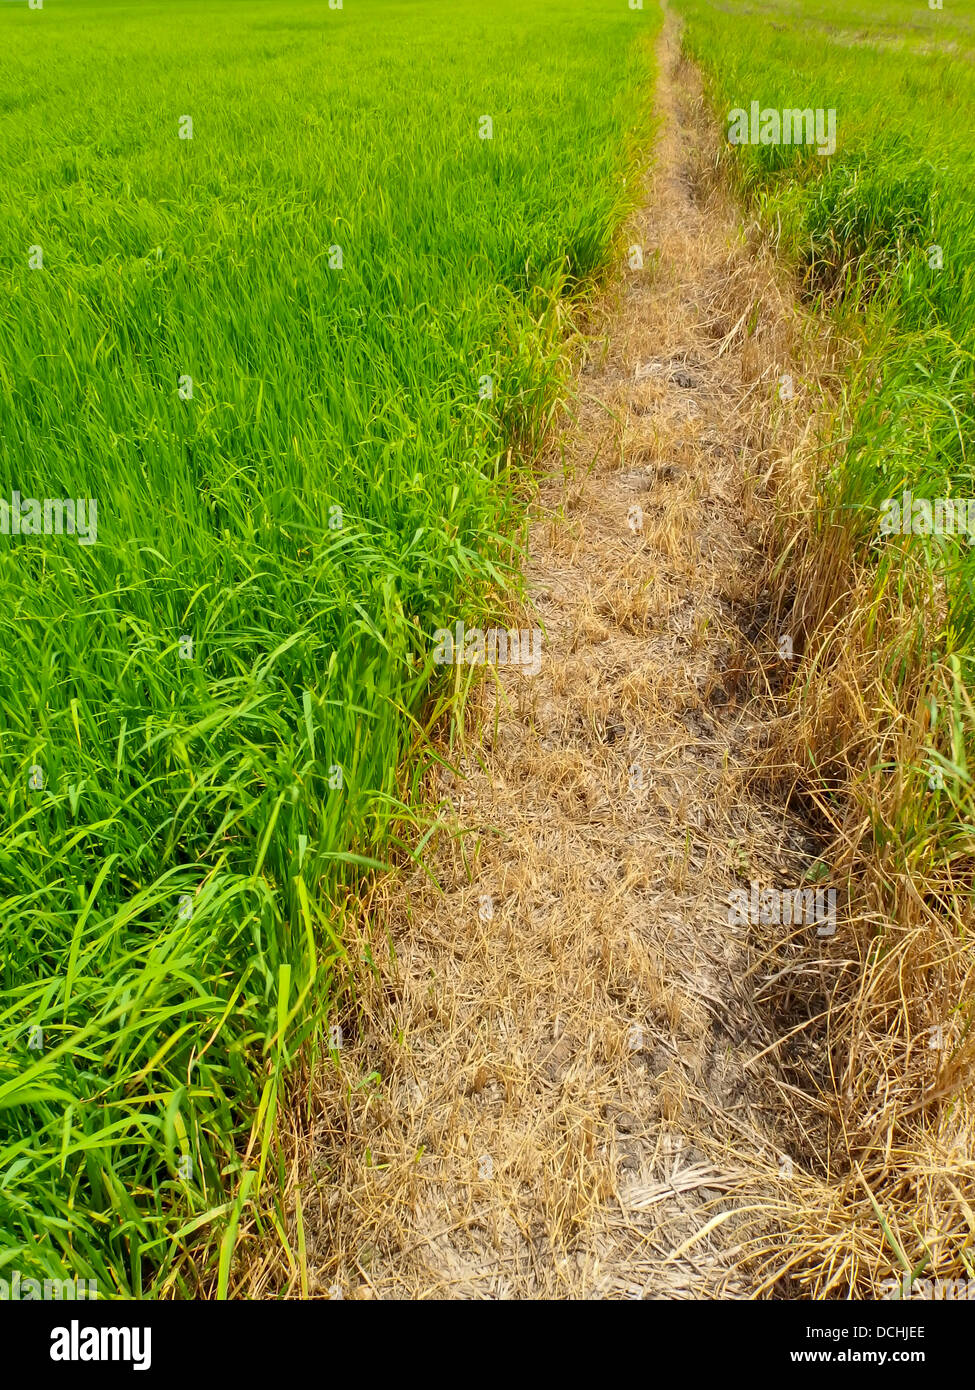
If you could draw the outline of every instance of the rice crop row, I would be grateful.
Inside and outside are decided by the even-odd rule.
[[[225,1291],[241,1214],[263,1212],[277,1179],[276,1114],[293,1061],[341,1044],[336,1004],[348,972],[341,932],[343,903],[361,875],[396,852],[398,823],[413,816],[426,727],[453,692],[431,661],[433,629],[490,611],[511,581],[529,469],[561,387],[569,305],[605,267],[634,192],[637,149],[649,139],[647,39],[656,18],[597,0],[536,4],[382,0],[49,1],[0,8],[0,489],[10,525],[0,536],[0,884],[0,1263],[30,1277],[95,1279],[102,1296],[191,1294],[205,1277]]]

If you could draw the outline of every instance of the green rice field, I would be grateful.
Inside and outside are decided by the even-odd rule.
[[[425,730],[453,693],[431,662],[431,632],[461,616],[474,620],[515,580],[525,489],[563,380],[572,309],[611,262],[651,133],[650,46],[660,15],[601,0],[477,3],[297,0],[47,0],[0,6],[0,498],[0,779],[5,805],[0,837],[0,1262],[33,1277],[96,1279],[101,1296],[192,1294],[204,1280],[225,1292],[240,1220],[278,1221],[276,1117],[295,1058],[314,1059],[336,1041],[334,1003],[348,975],[341,919],[362,875],[394,857],[426,762]]]

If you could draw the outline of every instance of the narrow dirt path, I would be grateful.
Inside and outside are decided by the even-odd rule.
[[[790,1075],[762,986],[772,973],[758,927],[729,926],[728,892],[747,881],[797,885],[810,847],[781,807],[764,802],[748,774],[767,710],[747,692],[749,637],[764,562],[755,542],[770,503],[761,498],[768,418],[793,329],[771,273],[742,242],[734,210],[714,183],[713,128],[705,120],[697,75],[680,60],[674,21],[668,17],[657,56],[661,134],[644,210],[628,234],[645,258],[598,312],[573,414],[540,497],[530,543],[529,590],[545,635],[539,675],[501,666],[483,685],[477,741],[470,742],[460,778],[442,777],[443,830],[427,849],[440,892],[424,872],[380,886],[369,910],[377,979],[362,984],[362,1031],[317,1078],[302,1200],[312,1295],[339,1297],[749,1297],[756,1288],[744,1256],[776,1245],[776,1219],[803,1143],[789,1114]]]

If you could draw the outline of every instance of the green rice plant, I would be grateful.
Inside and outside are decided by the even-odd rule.
[[[0,11],[0,498],[96,500],[87,535],[0,533],[0,883],[0,1264],[28,1276],[94,1278],[102,1295],[190,1295],[206,1279],[225,1292],[242,1217],[262,1217],[280,1179],[275,1120],[294,1058],[326,1057],[352,968],[341,942],[343,913],[362,875],[388,862],[412,822],[426,728],[453,691],[430,655],[436,627],[492,613],[516,574],[524,490],[565,373],[566,310],[611,260],[650,130],[648,41],[657,17],[592,0],[532,5],[360,0],[339,10],[322,0],[49,1]]]

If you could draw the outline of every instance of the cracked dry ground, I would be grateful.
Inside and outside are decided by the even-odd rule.
[[[797,882],[807,849],[801,828],[747,776],[764,712],[742,682],[742,618],[765,565],[756,540],[769,507],[756,480],[768,463],[761,450],[777,372],[788,355],[791,311],[742,239],[734,209],[708,172],[714,161],[695,72],[681,61],[671,20],[657,53],[660,134],[644,212],[631,223],[626,241],[643,245],[647,269],[630,273],[596,313],[573,407],[538,500],[527,565],[530,597],[545,634],[539,675],[502,667],[485,680],[458,774],[438,772],[442,825],[426,846],[426,867],[378,885],[362,929],[378,967],[360,983],[358,1027],[349,1029],[336,1066],[320,1068],[303,1145],[301,1191],[312,1296],[405,1298],[750,1297],[757,1291],[745,1255],[782,1244],[788,1156],[796,1141],[779,1041],[759,998],[770,967],[756,929],[728,927],[728,891],[749,878]],[[741,326],[757,295],[763,309],[749,336]]]

